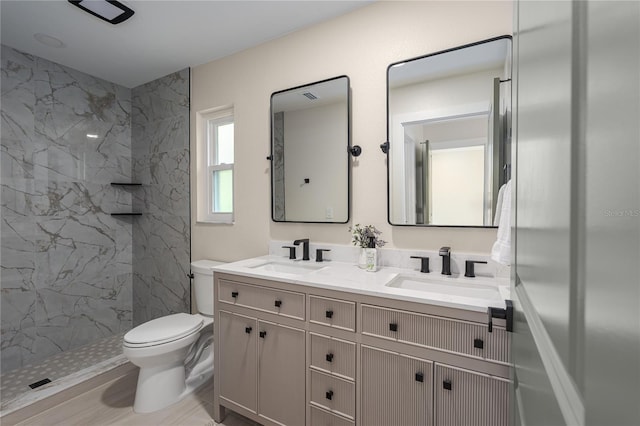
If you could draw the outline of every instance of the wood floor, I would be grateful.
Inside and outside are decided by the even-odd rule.
[[[254,422],[233,413],[229,413],[223,423],[219,424],[213,421],[211,415],[213,411],[213,382],[204,386],[178,403],[159,411],[147,414],[140,414],[134,413],[132,408],[134,399],[137,376],[137,369],[135,372],[106,383],[85,393],[18,423],[21,426],[45,426],[49,425],[80,426],[93,426],[112,425],[135,426],[177,425],[182,426],[256,426]]]

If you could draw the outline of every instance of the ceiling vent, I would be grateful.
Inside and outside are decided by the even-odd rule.
[[[304,96],[311,100],[314,100],[318,99],[315,95],[310,92],[307,92],[303,93]]]
[[[108,0],[67,0],[72,4],[92,15],[112,24],[118,24],[130,18],[135,12],[131,9],[118,1]]]

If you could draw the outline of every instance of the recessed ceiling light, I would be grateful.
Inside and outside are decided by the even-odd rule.
[[[118,1],[106,0],[67,0],[72,4],[94,16],[95,16],[112,24],[118,24],[130,18],[135,13],[134,11]]]
[[[41,43],[47,46],[57,48],[61,48],[66,47],[65,43],[58,39],[52,36],[47,35],[42,33],[36,33],[38,34],[34,34],[34,38]]]

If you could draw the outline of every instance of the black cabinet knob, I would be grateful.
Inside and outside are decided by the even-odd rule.
[[[395,332],[399,331],[398,330],[398,324],[396,323],[390,323],[389,326],[389,330]]]
[[[474,348],[483,349],[484,345],[484,343],[482,339],[480,339],[476,338],[475,340],[474,338]]]
[[[415,374],[415,381],[420,382],[424,382],[424,377],[423,373],[419,372]]]
[[[245,330],[246,333],[249,334],[251,333],[252,329],[252,327],[246,327]]]
[[[334,314],[333,310],[327,310],[325,313],[326,318],[327,318],[331,319],[333,316],[333,312]]]
[[[443,383],[443,388],[446,390],[451,390],[452,388],[452,384],[450,380],[444,380]]]
[[[333,394],[334,394],[333,391],[330,390],[325,393],[325,396],[327,400],[332,400]]]
[[[239,294],[237,291],[235,291],[231,293],[232,298],[237,298]]]
[[[259,337],[261,338],[265,338],[266,334],[267,334],[266,331],[260,331],[259,333]]]
[[[334,354],[330,353],[326,354],[326,358],[325,356],[327,362],[332,363],[333,357],[334,359]]]
[[[277,306],[278,308],[282,306],[282,301],[280,300],[276,300],[274,304],[276,308]]]

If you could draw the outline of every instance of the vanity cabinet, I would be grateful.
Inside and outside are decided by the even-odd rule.
[[[365,295],[357,293],[215,272],[215,332],[214,419],[219,422],[224,418],[224,409],[231,409],[264,425],[361,426],[463,426],[507,426],[509,417],[510,359],[509,339],[502,320],[494,320],[493,332],[488,333],[486,313]]]

